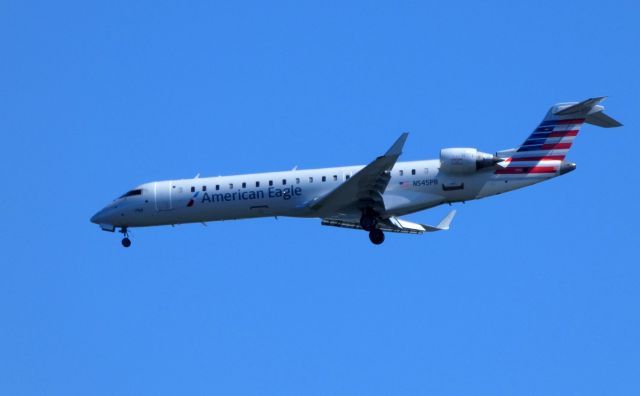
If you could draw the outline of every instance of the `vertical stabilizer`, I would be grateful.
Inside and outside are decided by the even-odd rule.
[[[603,113],[604,107],[599,104],[607,97],[595,97],[581,102],[561,103],[552,106],[543,120],[524,142],[521,146],[511,153],[510,161],[506,167],[497,170],[496,174],[545,175],[551,176],[558,173],[562,163],[573,144],[583,124],[587,123],[604,127],[614,127],[623,125],[617,121]]]

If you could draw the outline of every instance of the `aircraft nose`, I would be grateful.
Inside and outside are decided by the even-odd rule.
[[[99,222],[100,212],[99,212],[95,214],[90,218],[90,222],[97,224],[99,224]]]
[[[92,216],[90,219],[91,222],[97,224],[103,224],[107,222],[105,210],[103,209],[102,209]]]

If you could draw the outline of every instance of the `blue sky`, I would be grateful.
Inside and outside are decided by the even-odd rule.
[[[640,269],[637,258],[638,230],[637,124],[640,59],[637,2],[545,2],[51,2],[5,1],[0,4],[0,120],[3,177],[0,294],[0,395],[117,395],[164,394],[311,395],[468,394],[501,395],[627,395],[640,393]],[[102,232],[87,219],[110,200],[141,182],[188,177],[368,163],[387,148],[403,131],[410,132],[403,159],[435,158],[442,147],[471,146],[490,152],[519,145],[553,103],[609,94],[606,111],[626,125],[615,131],[586,126],[569,157],[579,165],[576,172],[528,189],[459,206],[451,231],[422,236],[389,235],[383,246],[372,246],[363,232],[321,227],[318,221],[280,218],[134,230],[133,248],[122,249],[117,235]],[[408,218],[434,224],[449,210],[443,206]]]

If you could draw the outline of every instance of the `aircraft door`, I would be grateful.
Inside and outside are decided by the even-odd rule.
[[[172,202],[172,181],[163,181],[161,182],[156,182],[154,189],[155,203],[155,207],[157,211],[165,211],[173,209]]]

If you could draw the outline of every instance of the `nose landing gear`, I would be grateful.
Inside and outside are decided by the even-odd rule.
[[[123,235],[123,238],[121,242],[123,246],[123,247],[127,248],[131,246],[131,241],[129,238],[129,234],[127,228],[128,227],[122,227],[120,231]]]

